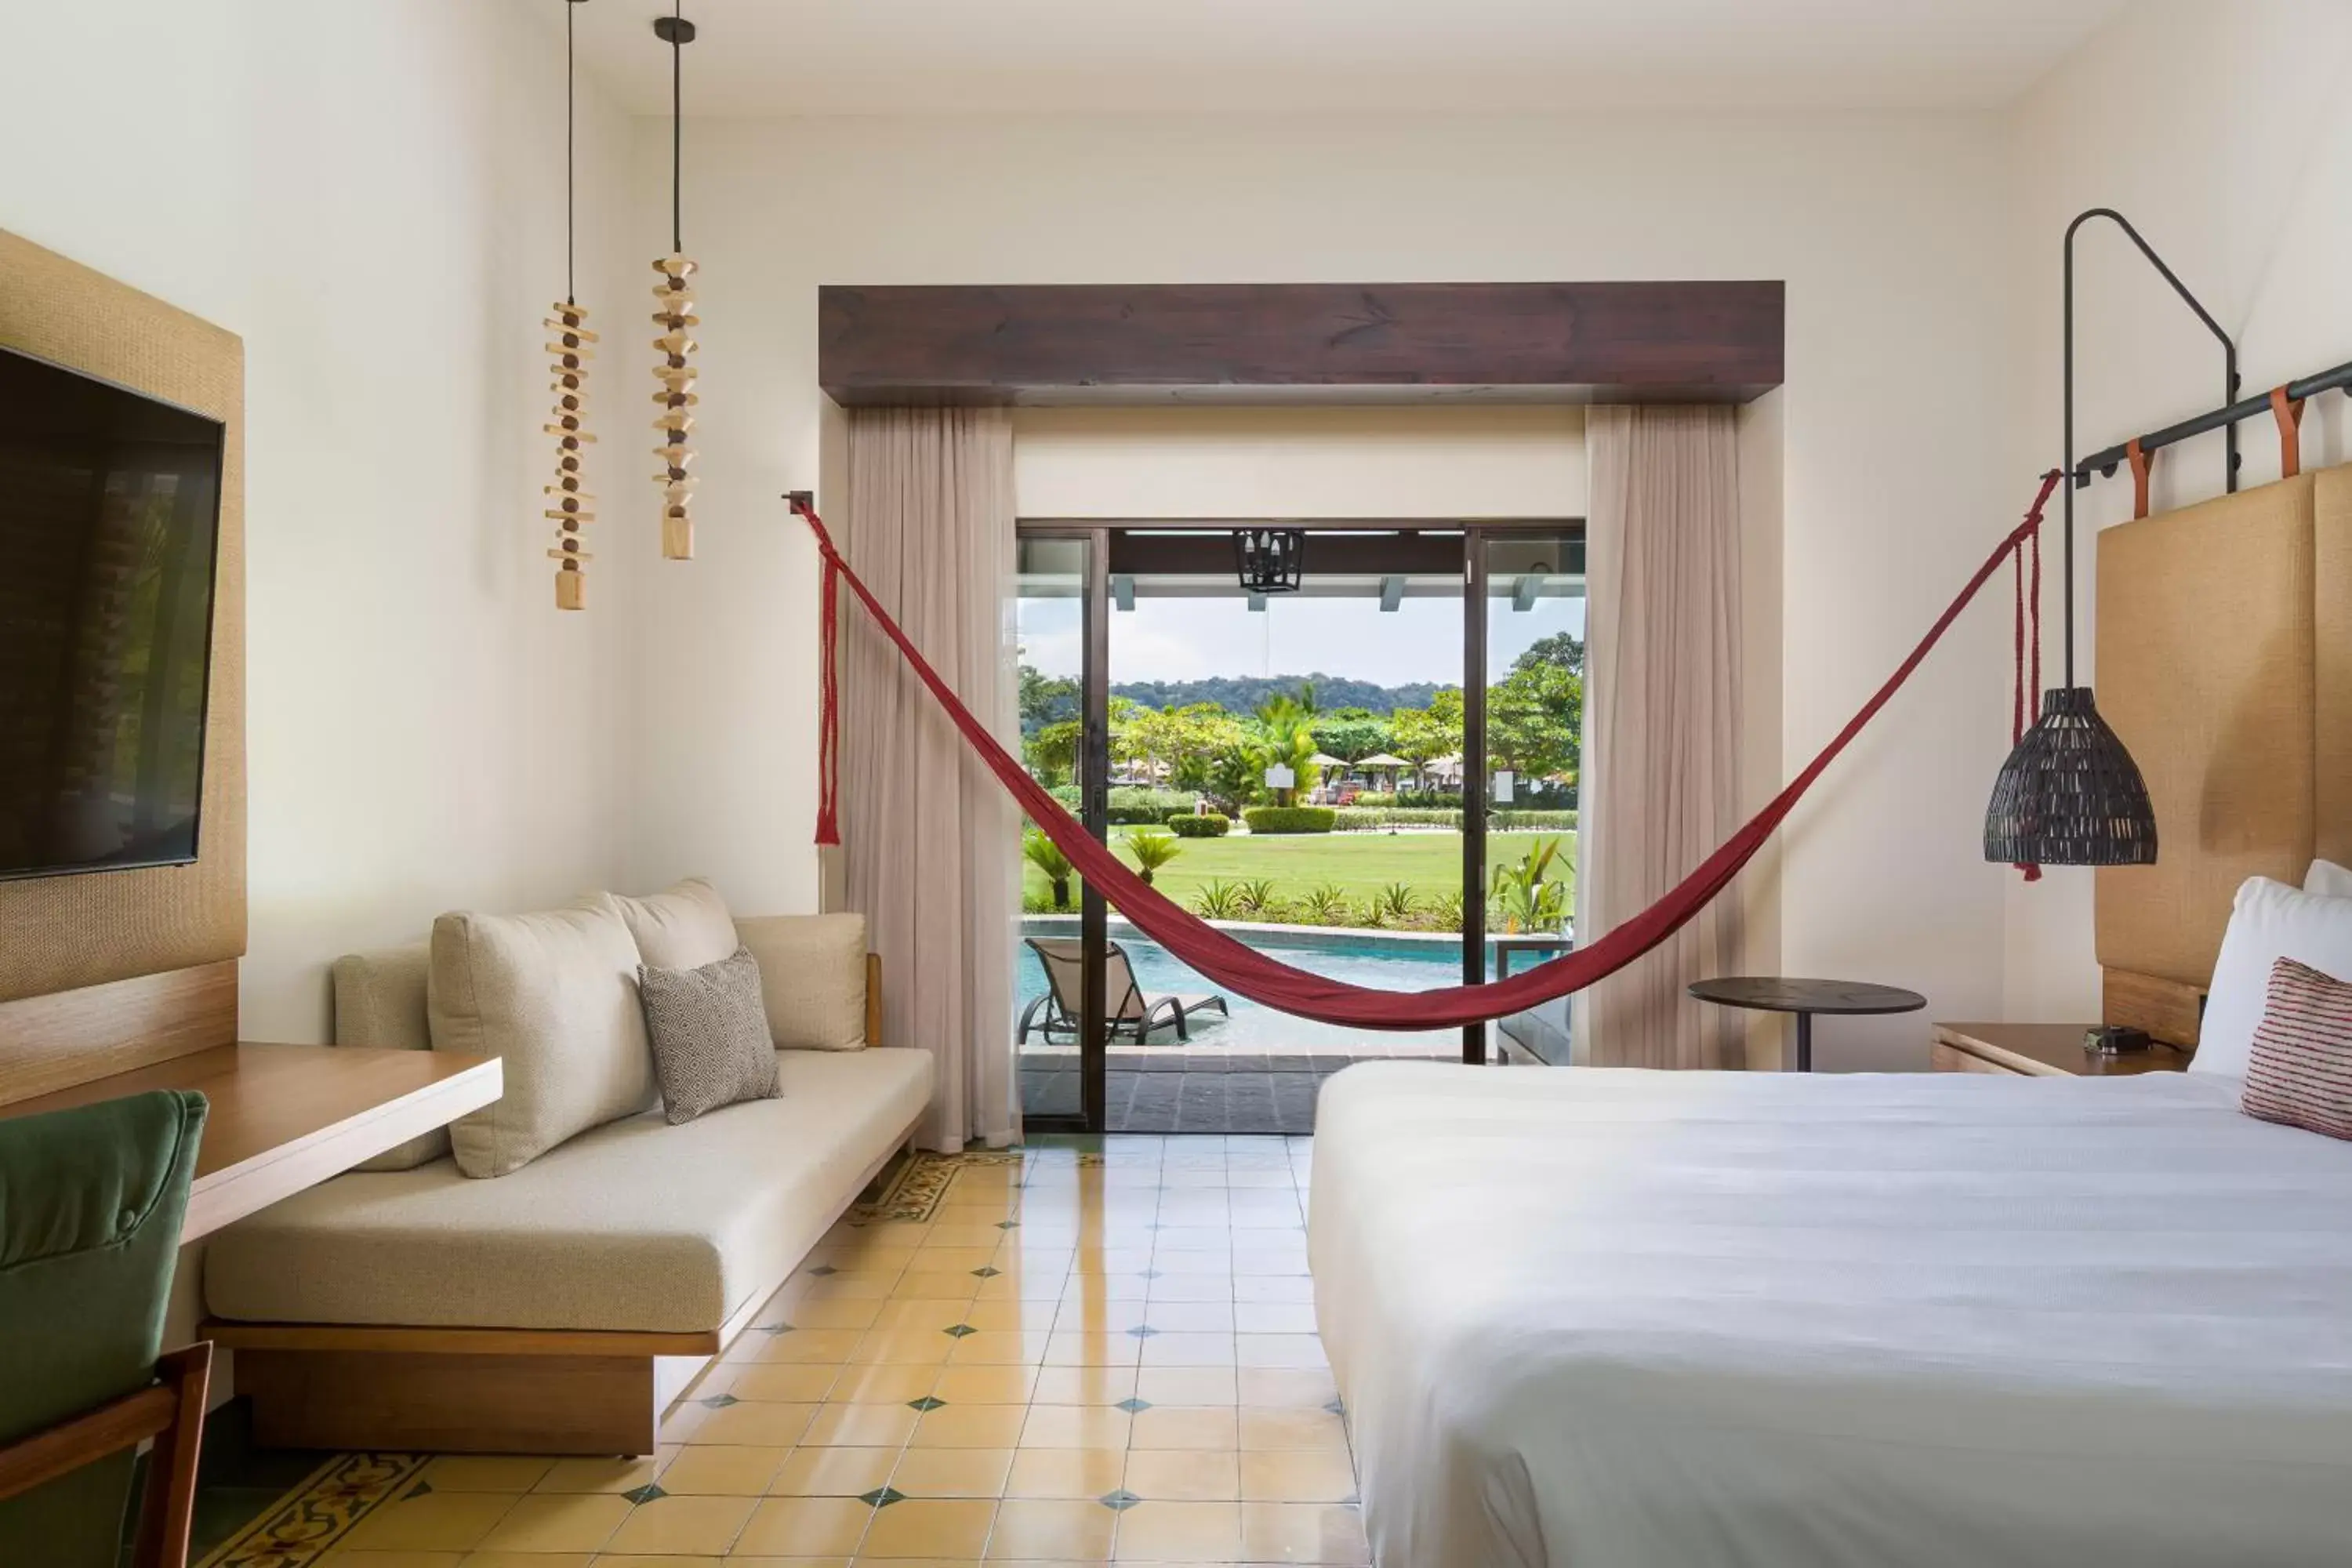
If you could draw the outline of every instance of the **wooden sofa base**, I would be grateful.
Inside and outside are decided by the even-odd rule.
[[[251,1324],[214,1321],[205,1331],[236,1350],[236,1386],[251,1398],[256,1439],[265,1447],[373,1450],[615,1456],[653,1454],[661,1411],[656,1391],[657,1357],[711,1354],[719,1346],[717,1334],[648,1334],[452,1329],[447,1330]]]

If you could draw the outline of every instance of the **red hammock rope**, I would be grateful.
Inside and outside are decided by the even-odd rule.
[[[845,582],[992,773],[1080,874],[1140,930],[1210,980],[1280,1011],[1339,1026],[1400,1031],[1456,1026],[1506,1016],[1582,989],[1627,965],[1675,932],[1723,889],[1758,851],[1829,765],[1895,694],[2000,565],[2037,532],[2044,506],[2060,476],[2047,473],[2022,522],[2000,542],[1895,671],[1838,733],[1781,792],[1664,897],[1588,945],[1497,982],[1406,993],[1357,986],[1318,976],[1270,959],[1180,907],[1149,885],[1085,829],[970,712],[840,555],[811,504],[795,496],[793,509],[808,522],[826,567],[827,598]],[[824,652],[821,800],[833,802],[837,708],[830,637]]]

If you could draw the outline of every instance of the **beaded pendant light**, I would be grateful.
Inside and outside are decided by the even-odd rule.
[[[652,343],[661,356],[653,372],[659,386],[653,398],[661,412],[653,425],[662,438],[655,452],[664,467],[654,478],[663,490],[662,553],[667,560],[688,560],[693,557],[691,445],[696,375],[690,358],[698,347],[690,331],[698,322],[689,283],[697,264],[683,254],[681,214],[682,47],[698,37],[695,24],[677,15],[674,0],[674,16],[654,20],[655,34],[670,46],[673,57],[673,241],[670,253],[651,264],[660,279],[652,289],[657,304],[652,320],[663,331]]]
[[[584,428],[586,366],[598,335],[586,328],[587,311],[577,303],[574,289],[575,228],[573,8],[586,0],[566,0],[566,122],[567,292],[544,323],[556,339],[546,346],[552,359],[553,422],[543,428],[558,439],[557,481],[544,488],[552,503],[543,514],[557,522],[557,543],[546,552],[556,562],[555,603],[560,611],[584,609],[584,563],[593,557],[582,548],[581,528],[593,519],[583,471],[583,446],[595,440]]]

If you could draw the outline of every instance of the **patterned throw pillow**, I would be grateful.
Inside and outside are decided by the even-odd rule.
[[[2352,1141],[2352,985],[2289,958],[2280,958],[2273,963],[2263,1014],[2256,1030],[2241,1107],[2248,1115]]]
[[[694,969],[638,969],[640,995],[664,1102],[665,1120],[671,1125],[686,1123],[712,1110],[740,1101],[779,1097],[779,1067],[769,1032],[758,966],[750,951],[740,949],[730,957]]]

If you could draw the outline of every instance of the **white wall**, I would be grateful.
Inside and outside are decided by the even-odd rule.
[[[686,244],[702,263],[702,562],[652,573],[646,591],[646,766],[639,774],[634,881],[709,868],[746,908],[814,907],[814,562],[775,496],[815,480],[828,416],[814,381],[819,283],[1780,278],[1790,283],[1784,432],[1783,751],[1793,763],[1826,739],[1889,669],[2021,507],[2025,479],[1990,460],[2008,448],[2002,141],[1996,117],[1921,115],[1752,119],[1040,119],[707,121],[693,128]],[[2000,1003],[2001,875],[1979,857],[1983,795],[2006,745],[2001,615],[1978,612],[1790,828],[1783,874],[1785,965],[1920,986],[1944,1016],[1983,1013]],[[1924,1061],[1924,1031],[1916,1019],[1840,1024],[1822,1030],[1828,1065]],[[649,215],[667,205],[667,128],[638,124],[636,209]]]
[[[325,1037],[328,961],[352,947],[419,939],[434,913],[452,907],[526,908],[613,880],[621,855],[632,552],[652,547],[635,521],[603,524],[588,614],[553,611],[541,488],[552,472],[542,316],[563,290],[561,13],[430,0],[324,5],[296,0],[119,0],[77,6],[0,0],[0,143],[12,149],[0,184],[0,225],[243,335],[247,357],[251,928],[242,990],[247,1037],[300,1041]],[[583,298],[609,325],[638,314],[638,278],[612,276],[626,128],[592,89],[583,98]],[[635,384],[591,405],[608,442],[591,458],[592,489],[626,494],[641,463],[611,426],[644,405]]]
[[[2019,105],[2011,123],[2011,268],[2021,300],[2015,321],[2012,449],[2019,472],[2056,466],[2061,457],[2061,238],[2067,221],[2085,206],[2109,205],[2126,214],[2237,340],[2248,394],[2352,359],[2352,8],[2338,0],[2242,0],[2227,6],[2171,0],[2140,5],[2088,42]],[[2220,350],[2116,229],[2098,223],[2077,238],[2077,446],[2090,451],[2215,405],[2221,399]],[[2052,868],[2039,885],[2011,885],[2006,897],[2006,1016],[2025,1019],[2095,1018],[2099,981],[2092,947],[2092,873]],[[2092,531],[2130,516],[2130,481],[2121,475],[2078,495],[2079,676],[2090,678]],[[2221,493],[2222,439],[2213,434],[2159,457],[2152,500],[2158,510]],[[2342,395],[2327,394],[2305,408],[2303,448],[2305,469],[2352,460],[2352,413]],[[2242,426],[2244,486],[2278,477],[2276,437],[2267,418]],[[2053,570],[2046,608],[2049,684],[2057,684],[2059,594]]]

